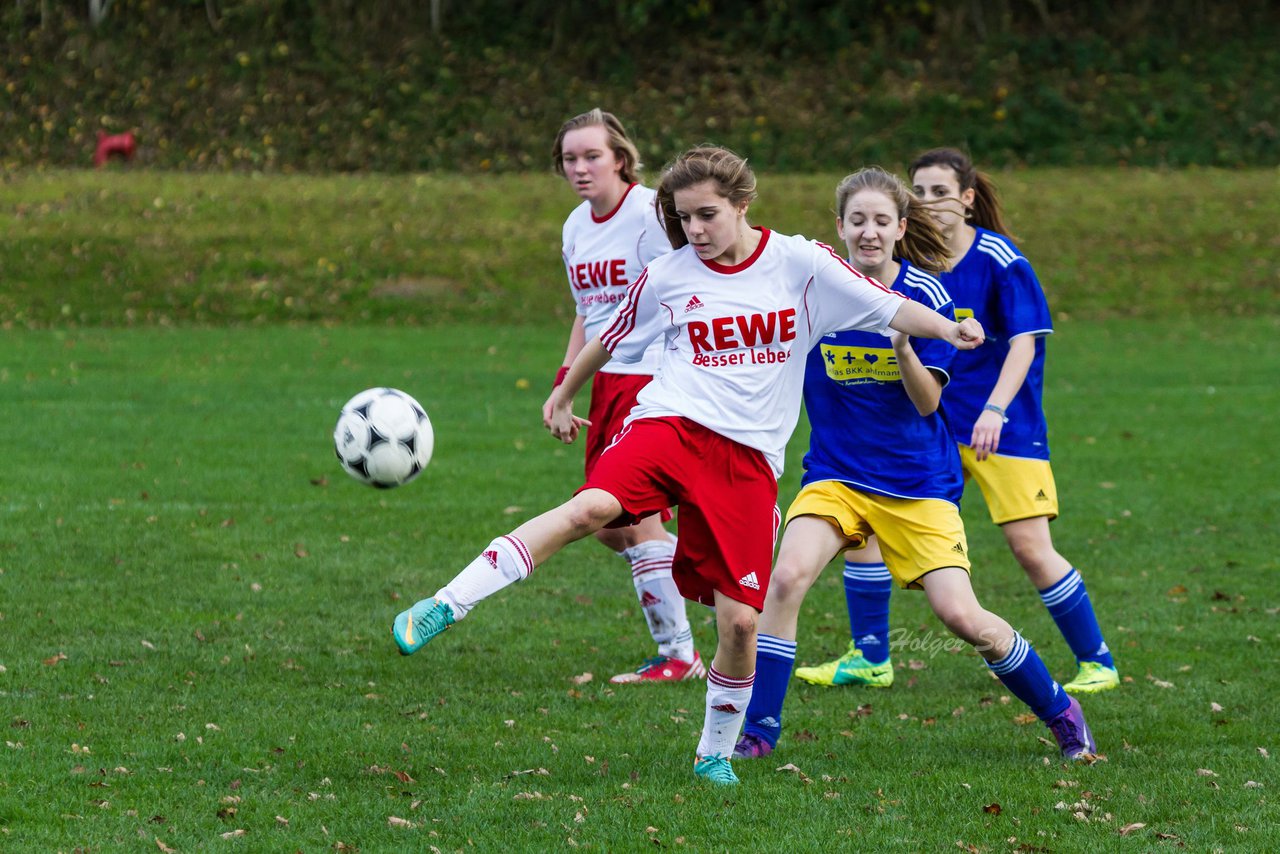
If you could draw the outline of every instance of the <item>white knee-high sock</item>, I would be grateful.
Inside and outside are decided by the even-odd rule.
[[[694,651],[691,629],[686,613],[685,602],[672,577],[672,562],[675,551],[675,543],[669,540],[654,540],[640,543],[619,553],[631,565],[633,581],[639,602],[659,654],[687,662],[693,661]]]
[[[435,594],[436,598],[450,605],[454,613],[455,620],[461,620],[479,602],[513,583],[523,580],[533,573],[534,565],[531,554],[523,542],[514,536],[506,535],[494,539],[485,550],[452,580]]]
[[[697,756],[719,756],[727,759],[731,756],[742,726],[751,696],[755,674],[745,678],[726,677],[713,667],[708,667],[705,723],[697,749]]]

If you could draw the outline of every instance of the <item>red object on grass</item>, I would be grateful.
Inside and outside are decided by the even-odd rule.
[[[94,167],[101,167],[112,157],[118,157],[127,161],[132,160],[136,151],[136,140],[132,132],[127,132],[114,135],[107,135],[99,130],[98,135],[98,141],[93,158]]]

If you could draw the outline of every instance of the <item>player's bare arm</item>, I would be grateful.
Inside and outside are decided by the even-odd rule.
[[[910,301],[903,301],[889,325],[894,330],[911,336],[944,340],[961,350],[973,349],[982,344],[985,339],[985,334],[979,322],[972,318],[968,318],[958,323],[951,321],[924,305]]]
[[[897,360],[904,390],[922,417],[927,417],[937,410],[941,398],[943,387],[942,381],[921,362],[910,342],[910,337],[902,333],[896,333],[890,337]]]
[[[1035,357],[1035,346],[1036,336],[1028,334],[1015,337],[1009,343],[1009,351],[1002,365],[1000,374],[987,400],[987,405],[994,408],[982,410],[974,425],[969,445],[974,449],[977,460],[984,460],[989,455],[997,452],[1005,420],[1003,412],[1010,404],[1023,384]]]
[[[597,338],[593,338],[583,346],[563,382],[555,388],[548,402],[550,406],[550,417],[548,426],[553,436],[568,445],[575,440],[581,427],[590,426],[590,421],[572,414],[573,399],[592,376],[611,360],[611,355]]]
[[[581,350],[585,343],[585,321],[583,315],[577,315],[572,325],[561,370],[566,371]],[[551,396],[549,396],[542,408],[544,426],[550,428]],[[562,380],[561,378],[556,384],[558,386]]]

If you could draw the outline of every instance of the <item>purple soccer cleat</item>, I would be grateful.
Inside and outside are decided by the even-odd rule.
[[[1096,744],[1079,703],[1075,697],[1069,697],[1069,705],[1065,710],[1047,721],[1046,725],[1053,734],[1060,747],[1063,757],[1072,760],[1085,760],[1097,751]]]

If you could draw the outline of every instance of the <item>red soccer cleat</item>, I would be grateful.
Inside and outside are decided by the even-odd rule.
[[[619,674],[610,679],[611,684],[624,684],[642,682],[663,682],[705,678],[706,671],[699,654],[695,651],[693,661],[688,662],[662,655],[647,659],[636,671]]]

